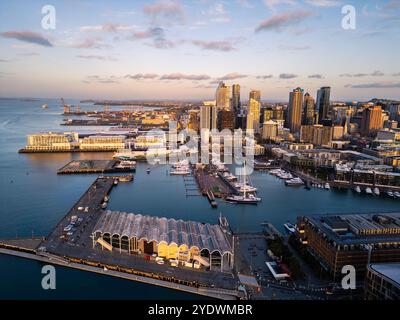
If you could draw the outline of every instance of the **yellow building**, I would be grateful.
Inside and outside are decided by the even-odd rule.
[[[130,213],[105,211],[101,213],[92,234],[93,246],[112,251],[116,250],[121,253],[154,256],[160,258],[177,260],[186,266],[194,266],[195,262],[213,270],[230,270],[233,266],[233,251],[230,239],[220,226],[195,222],[156,217]]]

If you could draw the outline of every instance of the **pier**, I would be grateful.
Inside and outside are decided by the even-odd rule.
[[[51,264],[104,274],[160,286],[219,299],[234,299],[243,298],[243,293],[237,290],[237,281],[232,272],[189,268],[183,266],[173,267],[166,265],[160,265],[153,261],[145,259],[144,254],[132,254],[122,253],[118,250],[108,251],[99,246],[92,247],[92,233],[103,209],[102,205],[107,202],[112,190],[122,176],[99,176],[55,227],[46,238],[5,240],[0,241],[0,253],[36,260]],[[73,228],[69,227],[74,222]]]
[[[131,172],[135,170],[135,165],[131,163],[117,160],[73,160],[57,171],[57,174],[78,174],[101,173]]]

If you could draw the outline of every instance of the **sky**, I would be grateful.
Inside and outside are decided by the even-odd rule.
[[[246,100],[250,89],[261,90],[263,101],[288,100],[289,91],[300,86],[315,97],[317,89],[322,86],[332,86],[332,100],[366,100],[376,97],[381,98],[400,99],[400,65],[398,57],[400,49],[400,0],[228,0],[224,1],[202,0],[113,0],[65,0],[27,1],[0,1],[0,97],[19,97],[95,99],[213,99],[218,82],[224,79],[228,85],[240,83],[242,100]],[[344,29],[342,8],[349,4],[355,8],[355,29]],[[55,10],[55,29],[43,28],[42,21],[46,14],[41,14],[44,5],[52,5]]]

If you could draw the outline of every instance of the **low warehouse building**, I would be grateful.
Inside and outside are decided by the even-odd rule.
[[[233,266],[233,252],[230,240],[219,225],[213,225],[206,223],[179,220],[122,212],[105,211],[101,215],[92,233],[93,241],[93,248],[98,243],[104,248],[111,250],[116,249],[121,253],[123,252],[131,254],[157,254],[157,256],[169,259],[176,259],[182,262],[197,262],[206,267],[209,267],[214,270],[219,269],[222,271],[231,269]]]

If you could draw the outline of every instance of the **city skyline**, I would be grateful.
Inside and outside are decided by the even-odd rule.
[[[214,97],[219,81],[224,80],[230,86],[235,83],[240,84],[242,101],[247,101],[249,90],[260,90],[263,100],[277,100],[288,101],[289,92],[299,86],[316,98],[318,88],[332,86],[331,100],[368,100],[374,97],[400,99],[400,70],[394,68],[397,50],[399,1],[354,1],[348,2],[330,0],[308,1],[275,0],[253,1],[192,1],[162,0],[158,1],[116,1],[112,4],[102,1],[69,2],[59,1],[52,3],[56,10],[56,30],[43,30],[41,24],[43,3],[36,1],[28,3],[16,1],[11,4],[0,3],[0,97],[22,97],[132,99],[209,99]],[[346,4],[354,5],[357,15],[356,30],[343,30],[341,24],[342,16],[341,9]]]

